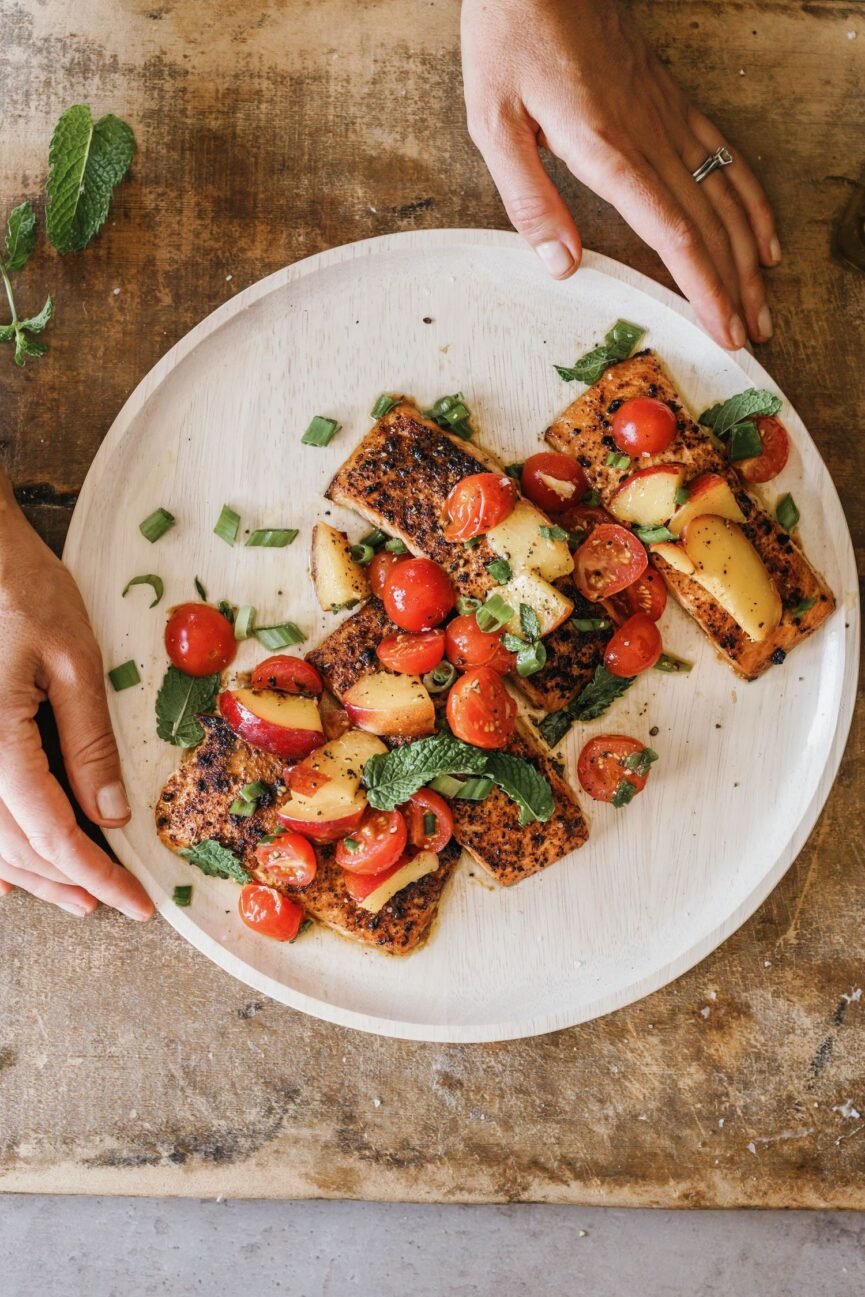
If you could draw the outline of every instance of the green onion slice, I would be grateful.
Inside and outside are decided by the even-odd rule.
[[[442,795],[448,797],[456,797],[464,785],[464,781],[449,774],[442,774],[432,779],[428,786]]]
[[[387,539],[386,533],[378,528],[374,528],[366,534],[360,539],[359,544],[369,546],[378,551]]]
[[[638,791],[636,785],[627,779],[622,779],[617,787],[611,800],[611,804],[617,809],[629,804]]]
[[[353,852],[357,851],[361,845],[359,841],[354,838],[348,837],[343,840],[343,844],[348,851]]]
[[[196,592],[201,600],[205,602],[207,601],[207,592],[201,580],[196,576],[194,579],[194,584]]]
[[[295,528],[285,528],[283,529],[258,529],[253,531],[245,542],[246,547],[258,547],[281,548],[291,544],[299,534],[299,530]]]
[[[136,663],[130,660],[110,669],[107,674],[115,691],[119,692],[140,683],[140,675]]]
[[[374,546],[361,542],[356,544],[351,545],[349,551],[351,557],[354,562],[362,566],[368,565],[374,557],[376,552]]]
[[[463,543],[466,549],[473,549],[479,544],[482,537],[480,536],[476,536],[465,540]]]
[[[164,593],[164,584],[162,580],[158,575],[152,574],[148,574],[132,578],[127,584],[123,590],[122,597],[125,597],[129,589],[135,586],[144,584],[152,586],[155,596],[149,605],[150,608],[155,607],[160,601]]]
[[[233,624],[235,619],[236,611],[235,607],[228,601],[223,599],[218,602],[217,607],[218,612]]]
[[[389,552],[400,555],[409,553],[408,548],[401,538],[390,538],[385,543],[384,548]]]
[[[658,753],[648,746],[639,751],[630,753],[624,760],[623,764],[626,769],[644,777],[648,774],[652,764],[659,759]]]
[[[242,786],[239,796],[245,800],[249,801],[256,800],[268,792],[269,790],[267,785],[261,781],[256,781]]]
[[[541,640],[537,640],[519,651],[517,655],[516,666],[517,674],[523,678],[533,675],[542,669],[546,662],[547,656],[546,648]]]
[[[459,800],[483,801],[492,789],[494,782],[490,776],[482,775],[470,777],[463,781],[460,789],[455,795]]]
[[[223,505],[217,522],[213,530],[216,535],[230,545],[235,544],[240,526],[240,515],[227,505]]]
[[[464,615],[476,612],[481,606],[481,601],[477,598],[465,596],[458,596],[456,600],[456,607],[459,614]]]
[[[437,825],[437,818],[435,814],[428,812],[423,815],[423,827],[424,835],[428,837],[435,833]]]
[[[193,890],[192,885],[179,885],[174,887],[172,895],[172,899],[175,905],[182,908],[189,907],[191,903]]]
[[[448,660],[444,660],[422,677],[422,681],[430,694],[437,694],[446,691],[453,683],[457,675],[456,668]]]
[[[583,618],[571,617],[571,624],[579,631],[583,633],[606,630],[611,628],[612,623],[610,619],[602,617],[596,618]]]
[[[678,506],[682,506],[688,501],[690,493],[689,489],[686,485],[682,485],[676,490],[674,498],[675,502]]]
[[[431,409],[425,412],[425,417],[430,418],[440,426],[452,432],[464,440],[469,440],[474,433],[469,423],[471,413],[464,400],[462,393],[457,393],[452,395],[439,398]]]
[[[267,844],[274,842],[281,836],[288,832],[285,828],[279,827],[271,834],[263,835],[259,840],[260,843]]]
[[[507,559],[499,558],[487,564],[487,570],[492,577],[500,584],[505,585],[511,580],[512,574],[512,569]]]
[[[729,456],[732,462],[761,455],[763,450],[762,441],[758,430],[755,424],[751,422],[743,422],[735,425],[730,431]]]
[[[257,627],[254,631],[255,636],[263,646],[271,650],[275,650],[304,642],[306,638],[305,634],[293,623],[287,622],[282,624],[268,627]]]
[[[540,534],[544,538],[550,540],[569,540],[570,534],[567,530],[558,525],[548,525],[544,524],[539,527]]]
[[[618,470],[627,470],[630,466],[631,460],[628,455],[612,451],[607,456],[605,462],[605,466]]]
[[[800,617],[807,613],[817,602],[817,597],[812,597],[801,600],[791,611],[791,617],[796,618]]]
[[[247,818],[252,816],[256,809],[256,802],[245,799],[241,797],[236,799],[231,803],[228,813],[231,815]]]
[[[164,508],[159,507],[139,524],[139,529],[141,533],[149,542],[154,543],[174,525],[176,520],[174,516]]]
[[[302,443],[318,447],[327,447],[338,430],[340,425],[335,420],[319,415],[315,415],[301,438]]]
[[[596,490],[589,490],[583,495],[581,503],[586,506],[596,508],[601,506],[601,498],[599,494]]]
[[[476,610],[475,617],[479,628],[483,631],[489,633],[502,629],[514,617],[514,609],[498,594],[491,594],[483,605]]]
[[[519,482],[524,466],[524,462],[515,462],[505,466],[505,473],[513,479]]]
[[[790,532],[796,527],[800,520],[800,513],[791,494],[787,493],[780,499],[776,508],[776,519],[786,532]]]
[[[238,608],[234,620],[234,632],[236,640],[241,641],[249,638],[253,631],[256,612],[256,607],[249,605],[245,605]]]
[[[388,414],[399,402],[400,397],[394,397],[388,394],[384,393],[379,396],[370,412],[370,417],[377,420]]]
[[[677,673],[689,673],[693,668],[693,663],[674,654],[663,652],[655,665],[654,669],[666,673],[674,674]]]
[[[646,545],[669,541],[675,541],[679,538],[671,532],[666,526],[660,526],[656,527],[635,527],[635,533],[642,543]]]

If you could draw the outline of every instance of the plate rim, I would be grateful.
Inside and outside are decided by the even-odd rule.
[[[838,548],[847,623],[842,681],[831,746],[814,793],[774,863],[732,913],[676,957],[626,987],[602,995],[573,1012],[559,1011],[508,1024],[461,1023],[440,1025],[373,1016],[302,993],[256,969],[202,929],[166,896],[156,902],[157,910],[176,931],[216,965],[255,990],[300,1011],[336,1025],[387,1037],[437,1043],[486,1043],[532,1037],[582,1024],[635,1003],[678,979],[724,943],[753,915],[800,854],[831,792],[847,742],[855,704],[860,637],[859,591],[852,540],[837,489],[804,422],[804,433],[827,473],[831,499],[844,521],[844,535]],[[129,427],[172,371],[210,336],[254,304],[291,283],[346,262],[406,248],[435,251],[452,247],[497,248],[534,255],[518,234],[509,231],[465,228],[446,228],[386,234],[325,250],[285,266],[251,285],[217,307],[174,344],[136,385],[116,416],[95,455],[76,502],[62,555],[74,575],[84,547],[84,519],[107,465]],[[676,293],[643,274],[603,254],[585,250],[582,265],[642,292],[699,329],[692,307]],[[124,836],[123,828],[104,831],[119,860],[132,860],[135,874],[157,891],[155,878]],[[778,385],[750,352],[738,351],[735,360],[756,384],[766,381],[794,408]]]

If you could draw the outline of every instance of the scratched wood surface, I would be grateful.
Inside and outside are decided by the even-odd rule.
[[[721,949],[675,985],[610,1018],[543,1038],[491,1046],[432,1046],[359,1036],[261,1000],[208,963],[163,923],[135,927],[104,911],[81,924],[15,894],[0,906],[0,1188],[7,1190],[582,1202],[698,1206],[865,1206],[865,1009],[863,1005],[863,726],[858,718],[828,807],[794,868],[754,918]],[[24,305],[57,296],[50,356],[20,372],[0,353],[0,452],[36,525],[58,548],[91,457],[127,393],[176,338],[233,292],[300,255],[372,234],[422,226],[507,224],[491,183],[463,128],[455,0],[320,0],[316,3],[244,0],[0,0],[0,197],[4,208],[40,191],[51,124],[71,101],[119,113],[134,125],[141,150],[100,240],[83,255],[64,259],[42,249],[21,280]],[[859,554],[863,543],[861,376],[865,354],[865,277],[830,261],[831,230],[865,164],[865,12],[860,4],[643,2],[633,11],[694,94],[759,165],[779,215],[786,261],[772,276],[776,337],[760,356],[802,413],[838,485]],[[586,243],[664,280],[660,264],[598,199],[567,183]]]

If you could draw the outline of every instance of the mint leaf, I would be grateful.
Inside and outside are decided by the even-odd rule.
[[[8,272],[20,271],[27,262],[35,247],[37,235],[35,211],[30,203],[25,201],[13,209],[8,220],[5,264]]]
[[[704,411],[699,417],[699,423],[712,429],[716,436],[723,440],[731,431],[735,425],[759,416],[776,414],[781,409],[781,399],[765,389],[750,388]]]
[[[548,714],[538,725],[538,730],[551,749],[560,743],[575,722],[580,721],[585,722],[599,718],[634,682],[634,677],[615,677],[602,664],[598,664],[592,679],[574,699],[564,707]]]
[[[47,350],[46,345],[35,339],[30,338],[20,327],[15,334],[15,364],[24,367],[26,357],[41,357]]]
[[[573,367],[554,366],[563,381],[580,381],[589,385],[598,380],[609,366],[629,357],[644,335],[645,330],[624,320],[619,320],[607,331],[603,343],[576,361]]]
[[[98,232],[106,219],[113,192],[128,170],[135,151],[134,135],[130,127],[114,115],[105,115],[94,124],[90,109],[85,105],[74,105],[63,114],[56,125],[49,148],[49,173],[46,189],[49,201],[46,211],[46,228],[51,242],[60,253],[82,250]]]
[[[197,718],[198,713],[212,712],[220,682],[219,674],[215,674],[204,677],[191,677],[170,665],[163,679],[156,701],[157,734],[161,739],[179,747],[188,748],[196,746],[204,738],[204,730]]]
[[[387,754],[376,754],[368,759],[364,767],[364,779],[369,804],[378,809],[391,810],[409,799],[412,794],[439,775],[450,774],[480,775],[486,773],[487,757],[485,752],[447,734],[439,734],[407,744]]]
[[[31,332],[42,332],[54,315],[53,298],[49,295],[43,307],[37,315],[26,319],[20,322],[20,328],[29,330]]]
[[[519,611],[521,629],[527,640],[532,641],[539,640],[541,633],[541,626],[537,613],[531,606],[520,602]]]
[[[535,821],[545,822],[552,816],[554,809],[552,788],[548,780],[528,761],[503,752],[493,751],[488,754],[487,772],[501,789],[520,806],[520,824],[525,825]]]
[[[234,853],[225,847],[215,839],[207,839],[190,848],[179,849],[178,854],[200,869],[205,875],[232,880],[242,885],[252,881],[251,876]]]

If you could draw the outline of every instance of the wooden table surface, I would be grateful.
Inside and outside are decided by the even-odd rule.
[[[80,923],[16,893],[0,906],[0,1188],[10,1190],[641,1204],[865,1207],[865,1060],[862,721],[859,715],[835,790],[803,854],[767,903],[725,946],[674,985],[609,1018],[543,1038],[489,1046],[431,1046],[362,1036],[264,1001],[211,965],[162,921],[138,927],[105,910]],[[0,351],[0,450],[35,525],[58,548],[91,458],[126,396],[160,356],[196,322],[239,289],[298,257],[372,234],[431,226],[506,226],[502,206],[463,125],[456,0],[114,0],[0,0],[0,196],[4,208],[40,193],[52,123],[72,101],[120,114],[134,126],[140,150],[100,239],[87,252],[62,259],[43,247],[21,279],[22,305],[37,306],[50,289],[58,305],[47,357],[18,372]],[[632,9],[687,86],[761,170],[779,216],[785,263],[771,275],[776,337],[759,354],[805,418],[839,488],[860,554],[863,540],[862,372],[865,359],[865,276],[830,260],[831,230],[865,164],[865,9],[857,2],[711,4],[703,0],[646,0]],[[586,244],[666,281],[662,266],[610,209],[571,181],[565,184]]]

